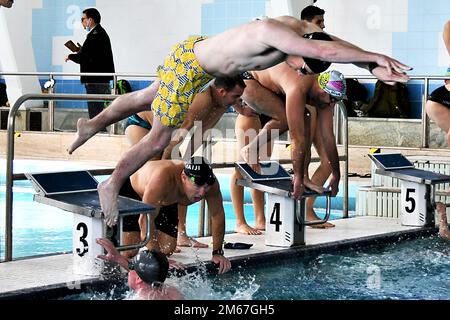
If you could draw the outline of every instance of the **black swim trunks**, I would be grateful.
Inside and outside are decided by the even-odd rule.
[[[166,206],[162,206],[158,215],[155,220],[156,229],[174,238],[178,237],[177,236],[178,230],[178,206],[176,203],[171,205]],[[140,227],[138,222],[139,218],[139,215],[130,215],[123,218],[123,226],[122,228],[123,232],[140,232]],[[129,179],[128,178],[120,190],[119,195],[131,198],[139,201],[143,201],[139,196],[134,190]]]
[[[137,215],[129,215],[124,217],[123,220],[123,224],[122,228],[123,232],[140,232],[140,228],[138,223],[139,215],[140,214],[135,214]],[[130,179],[127,179],[122,187],[119,192],[119,195],[140,201],[142,200],[139,195],[135,192],[131,184]]]
[[[447,90],[445,86],[441,86],[435,90],[429,95],[428,100],[430,100],[434,102],[436,102],[445,106],[448,108],[450,108],[450,91]]]
[[[158,215],[155,220],[156,229],[174,238],[177,238],[178,230],[178,203],[169,205],[161,207]]]

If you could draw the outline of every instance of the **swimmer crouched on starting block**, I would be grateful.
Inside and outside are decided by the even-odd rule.
[[[222,247],[225,231],[225,215],[220,187],[211,167],[204,158],[195,156],[186,162],[178,160],[161,160],[149,161],[131,177],[132,190],[136,196],[127,193],[128,197],[135,198],[156,207],[156,215],[152,215],[151,230],[151,240],[146,244],[147,248],[160,250],[167,255],[171,255],[174,251],[177,243],[178,217],[177,204],[188,206],[205,198],[212,221],[212,234],[213,246],[211,262],[218,265],[218,273],[222,274],[230,270],[232,264],[224,255]],[[138,221],[131,222],[140,228],[142,238],[146,234],[147,216],[141,214]],[[170,259],[171,267],[183,269],[182,265]],[[129,225],[131,219],[138,219],[131,216],[125,221]],[[169,205],[175,205],[173,210],[166,210]],[[160,208],[166,208],[162,212]]]

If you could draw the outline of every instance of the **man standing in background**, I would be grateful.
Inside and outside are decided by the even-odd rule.
[[[301,12],[300,16],[301,20],[305,20],[316,25],[322,29],[325,29],[324,18],[325,11],[322,9],[316,6],[311,5],[306,7],[301,11]]]
[[[76,63],[80,64],[80,72],[101,73],[114,73],[115,71],[110,39],[106,31],[100,24],[101,16],[98,10],[94,8],[89,8],[84,10],[81,20],[83,27],[88,33],[85,41],[78,51],[65,57],[65,61],[71,60]],[[80,80],[85,86],[87,94],[110,94],[111,90],[108,82],[113,79],[113,76],[81,76]],[[104,103],[97,101],[88,101],[88,106],[89,118],[93,118],[103,110]]]
[[[0,0],[0,7],[2,6],[7,8],[11,8],[14,2],[13,0]]]

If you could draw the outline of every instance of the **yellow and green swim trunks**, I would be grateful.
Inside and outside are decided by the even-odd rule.
[[[202,36],[194,36],[173,46],[169,55],[165,60],[164,65],[158,67],[157,73],[160,80],[160,86],[152,105],[152,109],[154,113],[160,120],[164,126],[175,128],[179,128],[182,124],[186,116],[187,111],[195,95],[210,81],[215,77],[206,73],[199,64],[195,56],[193,49],[195,43],[206,38]]]

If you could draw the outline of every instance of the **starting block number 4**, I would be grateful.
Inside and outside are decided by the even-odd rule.
[[[426,195],[427,189],[425,184],[421,184],[407,181],[401,181],[401,221],[402,225],[409,226],[424,226],[426,223],[427,206]]]
[[[289,247],[294,245],[303,244],[304,241],[300,226],[296,221],[295,214],[295,201],[292,199],[277,195],[266,193],[267,200],[266,201],[266,211],[268,215],[266,221],[265,244],[271,246]]]

